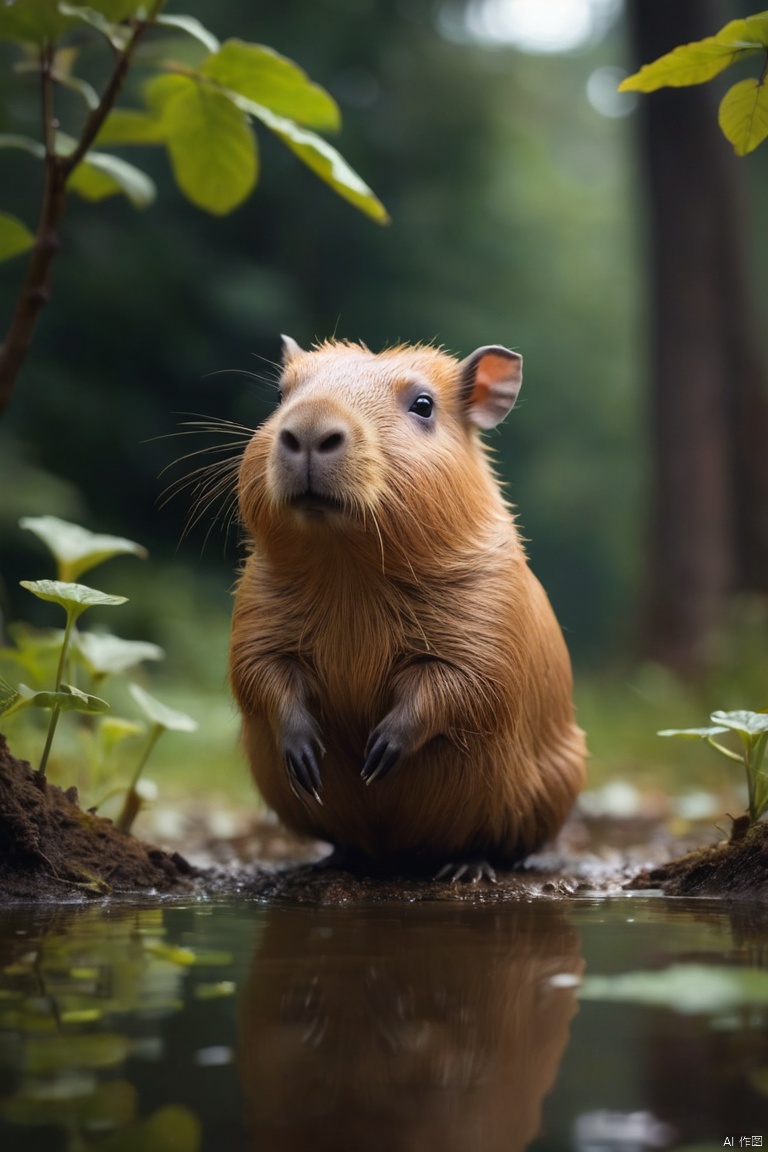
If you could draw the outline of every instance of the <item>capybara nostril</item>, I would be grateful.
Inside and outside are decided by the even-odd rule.
[[[283,429],[280,433],[280,444],[292,454],[299,454],[302,450],[302,444],[296,435],[288,429]]]
[[[341,448],[344,444],[346,438],[343,432],[337,431],[333,431],[319,440],[316,446],[316,452],[323,454],[330,454]]]

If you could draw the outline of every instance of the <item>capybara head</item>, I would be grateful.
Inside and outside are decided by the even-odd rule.
[[[357,343],[325,343],[306,353],[293,341],[285,337],[280,405],[255,433],[244,455],[239,482],[239,499],[243,521],[254,536],[263,539],[281,528],[290,527],[291,532],[376,534],[407,540],[412,549],[421,536],[433,548],[442,532],[450,534],[454,547],[468,528],[475,536],[479,519],[492,517],[501,499],[477,431],[500,423],[515,402],[521,381],[521,356],[497,345],[481,348],[461,362],[432,347],[397,347],[376,355]]]

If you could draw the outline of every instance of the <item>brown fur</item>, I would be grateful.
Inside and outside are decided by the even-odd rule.
[[[378,861],[435,863],[478,855],[510,863],[556,835],[584,781],[584,736],[573,721],[570,664],[564,640],[545,593],[529,569],[523,547],[463,398],[457,361],[430,347],[401,347],[375,355],[359,345],[327,343],[313,351],[289,356],[282,381],[284,402],[254,434],[242,460],[238,495],[251,549],[237,587],[231,646],[231,683],[243,716],[244,739],[254,778],[266,801],[290,829],[359,850]],[[287,428],[341,428],[350,446],[325,470],[323,485],[342,505],[338,513],[296,508],[281,464],[279,436]],[[324,745],[322,805],[290,782],[281,751],[293,731],[317,735]],[[360,774],[370,733],[383,722],[405,752],[399,770],[366,786]],[[436,397],[436,425],[427,432],[407,410],[408,399],[422,384]]]

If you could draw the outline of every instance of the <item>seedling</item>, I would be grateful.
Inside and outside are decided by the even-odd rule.
[[[116,827],[125,832],[129,832],[133,822],[141,807],[141,798],[137,791],[138,782],[151,752],[163,732],[171,730],[175,731],[194,732],[198,727],[198,723],[185,713],[167,707],[143,689],[138,684],[131,684],[128,689],[150,723],[150,728],[148,738],[132,777],[121,813],[116,822]]]
[[[666,729],[657,733],[661,736],[676,736],[703,740],[725,757],[742,765],[746,772],[748,791],[748,820],[750,825],[756,823],[768,809],[768,763],[765,756],[768,745],[768,712],[736,711],[715,711],[710,715],[711,727],[683,729]],[[736,732],[741,746],[741,751],[737,752],[721,743],[716,737]]]
[[[59,604],[65,610],[67,617],[56,673],[53,693],[33,693],[23,685],[19,685],[19,699],[12,708],[32,705],[51,709],[51,716],[45,745],[38,770],[44,776],[53,739],[61,712],[67,710],[91,712],[106,712],[109,708],[108,702],[81,692],[70,685],[61,683],[73,628],[77,620],[88,607],[99,605],[117,606],[126,602],[126,598],[103,593],[84,585],[59,581],[42,580],[33,582],[21,580],[21,585],[43,600]]]
[[[125,640],[108,633],[78,632],[75,625],[87,608],[100,605],[116,607],[126,602],[126,597],[109,595],[75,581],[78,576],[115,555],[128,554],[147,556],[142,546],[124,538],[95,534],[53,516],[22,519],[21,526],[35,533],[50,549],[56,560],[59,580],[22,581],[22,586],[41,599],[60,605],[67,612],[64,630],[39,633],[25,625],[15,624],[10,630],[17,647],[0,650],[0,654],[21,668],[38,686],[50,681],[50,665],[57,660],[53,689],[11,684],[0,677],[0,716],[8,716],[28,708],[50,709],[51,715],[39,770],[44,776],[59,717],[63,711],[76,711],[91,716],[109,711],[108,701],[63,681],[71,656],[84,666],[93,687],[100,690],[107,677],[124,674],[145,660],[159,660],[165,655],[158,645],[141,641]],[[128,687],[149,723],[148,737],[128,789],[118,826],[127,832],[142,804],[136,786],[149,756],[160,735],[166,730],[195,731],[198,724],[189,716],[166,707],[134,683]],[[111,717],[103,719],[97,731],[102,764],[120,741],[146,731],[145,724]],[[94,732],[89,730],[93,748]]]

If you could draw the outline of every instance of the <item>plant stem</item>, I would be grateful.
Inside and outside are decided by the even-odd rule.
[[[61,712],[59,708],[53,707],[46,740],[38,770],[40,775],[44,776],[46,772],[47,763],[55,732]]]
[[[43,133],[45,144],[45,165],[44,186],[41,210],[35,241],[5,341],[0,350],[0,414],[4,411],[10,401],[16,377],[27,354],[38,317],[50,294],[50,269],[59,246],[58,230],[65,208],[64,184],[61,178],[60,166],[53,147],[53,84],[52,75],[53,47],[46,43],[41,50],[40,62]]]
[[[73,628],[77,614],[69,608],[67,610],[67,619],[56,674],[54,691],[59,691],[64,671],[67,653]]]
[[[129,833],[135,812],[135,806],[132,802],[135,795],[137,784],[149,757],[157,741],[164,730],[163,726],[155,723],[150,730],[149,736],[130,783],[121,813],[115,823],[118,830]]]
[[[73,627],[78,614],[67,608],[67,619],[56,674],[54,691],[59,691],[64,670],[67,652]],[[60,708],[53,707],[46,740],[38,770],[41,775],[45,775],[49,755],[60,714]]]
[[[744,756],[734,752],[718,742],[711,737],[706,737],[706,742],[709,744],[723,755],[736,762],[743,765],[746,763]]]
[[[133,55],[139,40],[148,26],[152,25],[165,4],[165,0],[155,0],[145,19],[135,21],[131,37],[123,50],[118,53],[113,70],[99,104],[91,113],[86,122],[80,139],[74,151],[66,157],[61,157],[61,163],[66,179],[82,160],[94,142],[104,122],[115,103],[131,64]]]
[[[43,133],[45,145],[45,178],[40,216],[34,244],[4,343],[0,347],[0,416],[5,411],[11,400],[17,376],[28,353],[40,313],[50,297],[52,264],[60,248],[59,231],[66,207],[66,183],[72,172],[85,156],[117,99],[139,40],[148,26],[153,24],[166,0],[156,0],[146,18],[135,22],[130,40],[118,55],[111,75],[98,106],[89,116],[75,150],[68,156],[57,156],[55,150],[55,124],[53,110],[53,77],[52,72],[54,49],[51,43],[44,44],[40,57]]]

